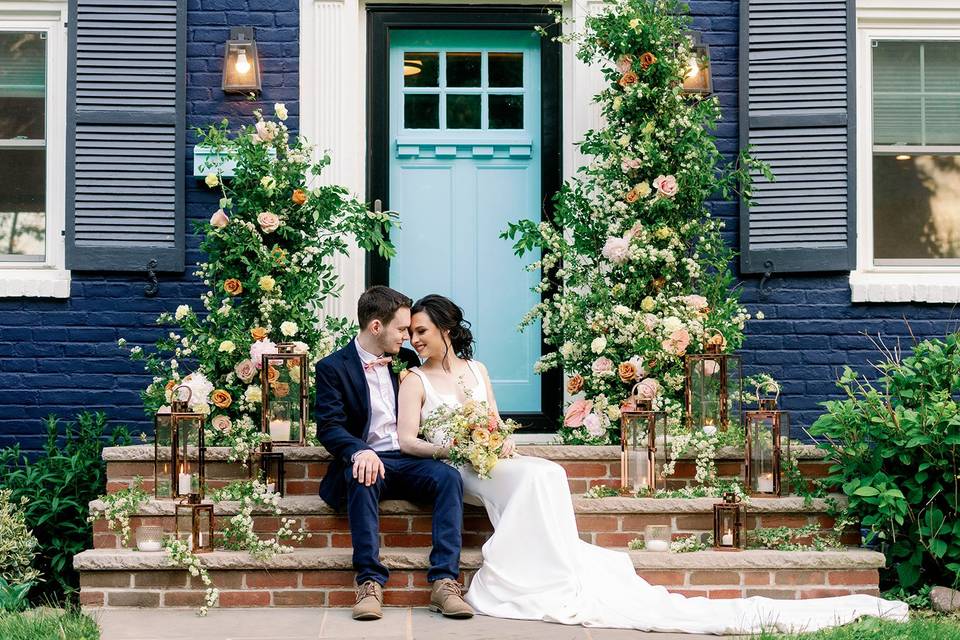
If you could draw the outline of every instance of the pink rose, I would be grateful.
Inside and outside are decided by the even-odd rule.
[[[683,298],[686,305],[690,308],[698,311],[708,307],[708,302],[705,297],[698,295],[688,295]]]
[[[273,140],[277,133],[276,126],[260,119],[255,126],[257,134],[256,134],[260,141],[265,142],[269,142]]]
[[[636,385],[636,395],[645,400],[653,400],[659,394],[659,384],[654,378],[646,378]]]
[[[710,377],[716,374],[719,369],[719,362],[712,360],[702,360],[702,366],[703,376]]]
[[[225,415],[221,414],[216,416],[212,420],[212,426],[219,431],[229,433],[232,427],[232,423],[229,417]]]
[[[268,211],[264,211],[259,214],[257,218],[258,223],[263,231],[266,233],[270,233],[276,230],[280,225],[280,221],[278,216]]]
[[[257,370],[257,366],[254,361],[250,359],[247,359],[240,362],[235,366],[234,371],[237,377],[246,383],[250,383],[256,374]]]
[[[273,354],[277,353],[276,345],[268,339],[264,338],[253,343],[250,348],[250,358],[257,369],[262,368],[262,356],[265,354]]]
[[[583,425],[591,436],[598,437],[604,435],[605,431],[600,419],[596,414],[590,413],[583,419]]]
[[[629,240],[621,237],[609,237],[606,242],[602,250],[602,255],[615,264],[624,264],[629,258]]]
[[[616,68],[619,73],[623,74],[631,69],[633,60],[632,56],[626,54],[619,57],[616,63]]]
[[[210,225],[216,228],[222,228],[226,227],[229,222],[229,218],[222,209],[218,209],[212,216],[210,220]]]
[[[582,425],[586,416],[591,412],[593,405],[592,400],[578,399],[572,403],[568,408],[564,418],[564,426],[571,427],[578,427]]]
[[[639,169],[641,165],[641,161],[636,158],[631,159],[624,159],[621,163],[621,167],[624,173],[634,170]]]
[[[609,358],[601,356],[594,361],[591,366],[592,372],[596,375],[603,375],[613,370],[613,362]]]
[[[662,346],[665,351],[678,356],[683,354],[686,350],[690,342],[690,336],[688,332],[684,327],[673,331],[667,339],[662,342]]]
[[[658,192],[658,197],[672,198],[678,191],[678,187],[676,179],[673,175],[659,175],[653,182],[653,186]]]
[[[643,320],[644,328],[649,332],[654,330],[658,322],[658,318],[653,314],[648,313],[644,315]]]

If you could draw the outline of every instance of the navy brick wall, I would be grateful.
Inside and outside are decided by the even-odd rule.
[[[192,274],[201,258],[198,237],[193,234],[191,220],[206,220],[217,207],[217,196],[200,181],[187,177],[186,208],[188,235],[186,262],[189,268],[181,275],[161,275],[159,295],[153,299],[143,296],[144,275],[73,272],[69,300],[0,299],[0,448],[19,441],[24,449],[36,450],[42,442],[43,427],[41,419],[51,413],[70,418],[80,409],[105,410],[113,423],[126,423],[138,431],[153,428],[143,411],[138,392],[150,381],[139,363],[133,363],[115,343],[122,336],[133,345],[150,346],[163,332],[153,323],[160,312],[173,310],[182,303],[197,306],[204,287]],[[188,0],[187,99],[188,152],[184,172],[192,177],[192,149],[197,140],[193,130],[229,117],[232,124],[250,123],[255,108],[271,114],[274,102],[285,102],[289,111],[288,126],[297,130],[299,113],[298,0]],[[259,100],[253,103],[238,95],[225,96],[220,89],[224,46],[231,26],[254,26],[262,69],[263,91]]]
[[[41,418],[51,412],[67,417],[82,409],[105,409],[113,421],[129,423],[136,429],[150,429],[139,402],[139,392],[149,381],[140,367],[115,346],[117,338],[124,337],[132,344],[150,345],[162,331],[152,324],[158,313],[185,303],[196,304],[204,289],[189,269],[182,275],[161,277],[159,296],[152,299],[144,297],[142,275],[103,273],[74,273],[70,300],[0,299],[0,447],[18,441],[29,450],[41,444]],[[941,335],[958,327],[952,305],[852,305],[846,275],[776,276],[766,283],[761,297],[757,278],[749,276],[742,282],[743,299],[752,311],[762,310],[767,319],[749,322],[743,354],[746,372],[768,371],[784,383],[784,402],[797,425],[808,425],[820,414],[817,403],[834,395],[835,372],[847,362],[867,372],[869,360],[877,356],[864,332],[883,333],[890,341],[908,336],[904,317],[919,338]],[[235,123],[248,121],[254,109],[272,110],[273,102],[285,102],[290,112],[289,127],[298,128],[298,4],[296,0],[188,0],[188,127],[202,127],[228,116]],[[716,133],[721,150],[732,157],[737,147],[737,59],[738,5],[737,1],[691,1],[695,27],[711,46],[715,89],[725,111]],[[263,93],[259,102],[248,102],[241,96],[225,97],[220,90],[223,48],[230,26],[254,26],[263,70]],[[187,178],[187,219],[205,220],[216,207],[216,196],[199,181]],[[727,222],[725,239],[736,248],[738,228],[737,211],[733,204],[714,203],[713,212]],[[187,245],[187,264],[199,263],[198,239],[191,232]],[[186,173],[192,174],[192,159],[188,154]],[[189,150],[197,141],[192,132],[188,138]]]

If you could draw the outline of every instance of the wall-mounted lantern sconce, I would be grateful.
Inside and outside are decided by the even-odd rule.
[[[691,54],[687,71],[683,80],[683,89],[685,94],[691,95],[695,94],[708,95],[712,93],[712,77],[708,45],[702,42],[701,33],[694,31],[690,31],[685,34],[691,41]]]
[[[240,93],[259,92],[261,88],[260,67],[252,27],[236,27],[231,29],[230,37],[225,46],[222,89],[226,93]]]

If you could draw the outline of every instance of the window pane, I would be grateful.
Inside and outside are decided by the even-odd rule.
[[[46,41],[40,32],[0,32],[0,139],[43,139],[45,114],[45,69]]]
[[[481,87],[481,54],[477,52],[446,53],[446,75],[448,87]]]
[[[523,96],[519,95],[489,95],[489,129],[523,129]]]
[[[404,127],[410,129],[439,129],[439,94],[406,94],[404,98]]]
[[[446,120],[448,129],[481,129],[481,95],[460,95],[452,94],[446,96]]]
[[[523,54],[510,52],[491,52],[488,59],[489,71],[489,87],[501,87],[518,88],[523,86]]]
[[[873,162],[874,229],[874,258],[878,260],[891,259],[927,259],[960,258],[960,156],[904,155],[899,156],[889,155],[875,155]]]
[[[405,52],[404,57],[404,85],[408,87],[438,87],[439,71],[439,54],[435,52]]]
[[[45,149],[18,150],[10,149],[0,149],[0,167],[4,167],[3,178],[0,182],[0,260],[43,260],[45,256]]]

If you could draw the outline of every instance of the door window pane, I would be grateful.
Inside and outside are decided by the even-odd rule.
[[[481,87],[481,54],[477,52],[451,52],[446,54],[446,79],[448,87]]]
[[[489,129],[523,129],[523,95],[489,95]]]
[[[439,94],[406,94],[404,98],[404,127],[410,129],[439,129]]]
[[[519,88],[523,86],[523,54],[519,52],[490,52],[488,56],[489,74],[489,87],[496,87]]]
[[[435,52],[405,52],[403,69],[404,77],[404,85],[408,87],[438,87],[439,73],[439,54]]]
[[[447,129],[481,129],[481,98],[479,94],[470,95],[448,94],[446,102],[447,114],[446,112]]]

